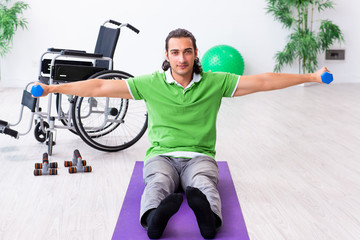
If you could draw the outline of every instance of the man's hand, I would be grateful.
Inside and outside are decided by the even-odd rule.
[[[325,83],[322,80],[322,74],[325,72],[329,72],[330,74],[330,72],[326,67],[322,67],[322,68],[314,73],[312,73],[312,80],[313,82],[317,82],[323,84]]]
[[[34,86],[32,88],[31,92],[33,95],[33,97],[43,97],[48,95],[49,93],[48,87],[50,86],[37,82],[35,82]],[[34,94],[36,95],[33,89],[37,87],[38,86],[42,86],[40,87],[44,90],[43,91],[41,96],[34,96]],[[37,91],[36,93],[38,93]]]

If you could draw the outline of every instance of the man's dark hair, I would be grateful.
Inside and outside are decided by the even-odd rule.
[[[181,37],[190,38],[192,41],[194,50],[195,52],[197,48],[196,44],[196,40],[192,33],[190,31],[183,29],[179,28],[170,32],[165,41],[165,49],[168,53],[168,43],[171,38],[183,38]],[[198,74],[202,73],[203,70],[202,69],[199,58],[197,57],[194,62],[194,64],[193,69],[194,73]],[[166,60],[165,60],[162,65],[162,69],[165,71],[167,71],[170,67],[170,63]]]

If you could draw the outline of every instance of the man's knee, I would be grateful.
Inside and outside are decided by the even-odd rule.
[[[146,187],[150,188],[154,188],[163,189],[166,191],[174,192],[177,187],[179,183],[179,180],[176,178],[170,176],[163,173],[154,173],[146,178],[145,183]]]
[[[176,170],[168,160],[166,157],[162,156],[155,156],[155,157],[148,159],[144,165],[143,174],[144,179],[158,173],[166,175],[168,175],[173,178],[175,178],[178,174]]]
[[[218,167],[216,161],[209,157],[199,157],[191,160],[188,165],[186,169],[183,173],[182,178],[183,183],[181,184],[185,184],[188,186],[194,186],[198,188],[202,188],[207,186],[216,187],[219,178]]]

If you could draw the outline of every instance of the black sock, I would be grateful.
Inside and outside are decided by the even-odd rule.
[[[161,201],[160,205],[155,209],[152,210],[148,215],[146,219],[148,227],[148,229],[147,233],[149,238],[152,239],[159,239],[164,231],[170,217],[174,215],[179,209],[183,200],[182,194],[178,193],[174,193],[172,194],[171,194]]]
[[[197,188],[195,188],[188,186],[186,189],[186,195],[187,201],[191,209],[194,211],[201,234],[205,239],[212,239],[215,237],[216,233],[216,219],[215,215],[212,211],[209,203],[205,195]]]

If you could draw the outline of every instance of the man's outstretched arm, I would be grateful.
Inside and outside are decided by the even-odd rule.
[[[237,87],[235,91],[234,96],[241,96],[252,93],[262,91],[267,91],[281,89],[292,86],[300,84],[309,82],[313,82],[322,83],[321,76],[323,72],[328,72],[328,68],[324,67],[314,73],[304,74],[297,74],[275,73],[265,73],[256,75],[242,76],[241,77]]]
[[[42,96],[46,96],[50,93],[58,93],[70,95],[74,95],[84,97],[106,97],[121,98],[132,99],[132,98],[125,80],[114,80],[92,79],[87,80],[63,84],[49,85],[38,83],[37,84],[41,85],[44,90]]]

